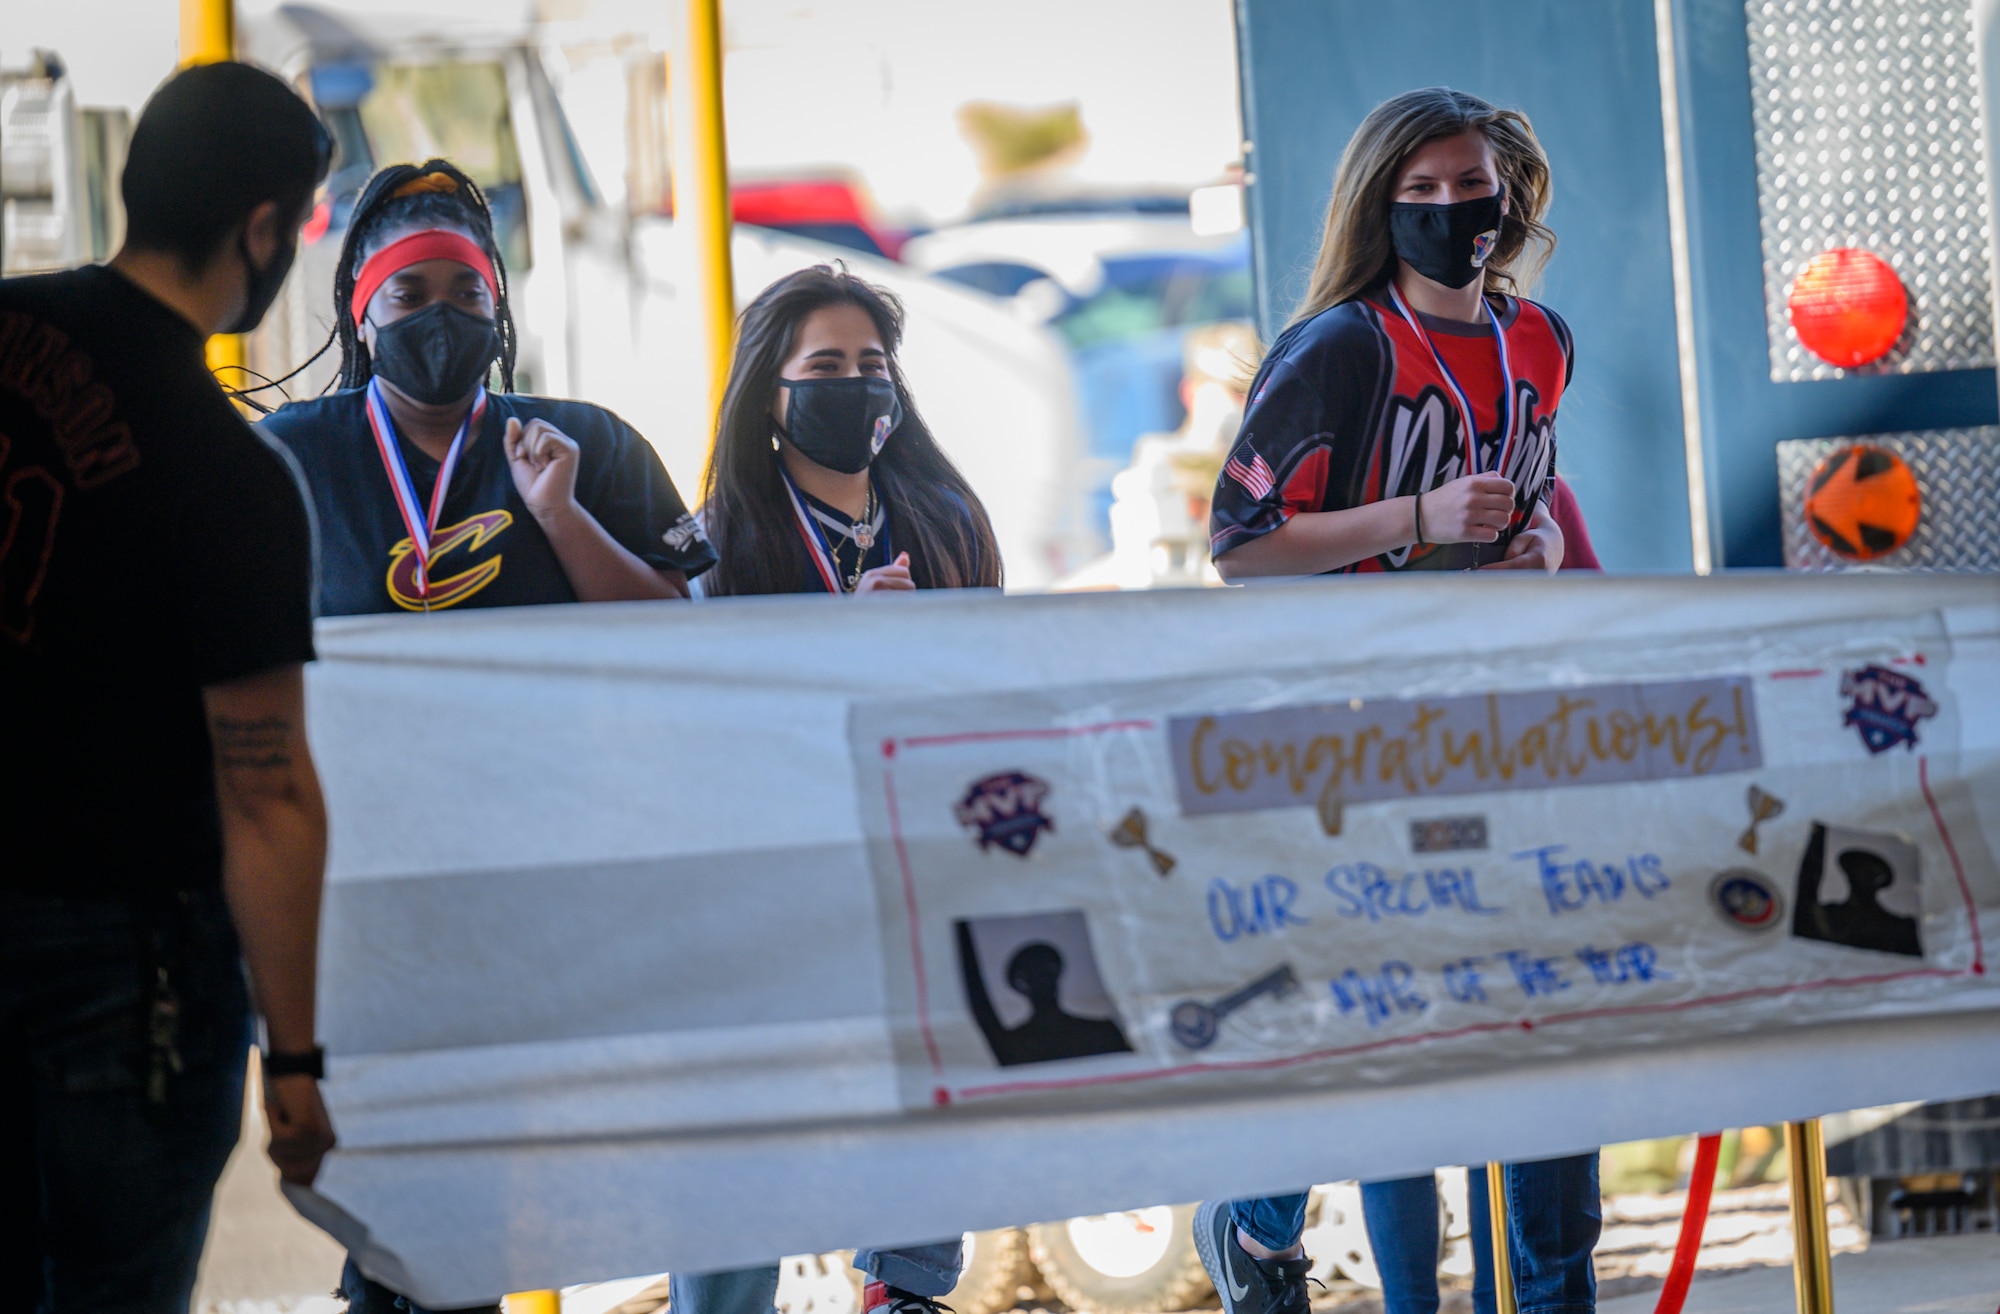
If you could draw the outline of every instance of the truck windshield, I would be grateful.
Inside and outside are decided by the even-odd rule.
[[[503,256],[512,271],[525,271],[531,262],[523,208],[522,169],[514,133],[504,69],[496,61],[379,65],[374,71],[374,85],[360,105],[359,114],[376,165],[443,157],[457,164],[485,190],[494,213]]]

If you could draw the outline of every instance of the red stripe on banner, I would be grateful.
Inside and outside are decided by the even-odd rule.
[[[1058,727],[1007,731],[969,732],[947,735],[910,737],[900,741],[902,746],[911,748],[940,746],[974,742],[993,742],[1024,739],[1058,738],[1111,732],[1155,729],[1156,723],[1149,720],[1129,720],[1074,727]]]
[[[1919,784],[1951,863],[1966,907],[1974,946],[1973,974],[1984,974],[1983,941],[1978,912],[1961,860],[1931,790],[1928,779],[1928,755],[1919,758]]]
[[[892,768],[884,768],[885,800],[894,844],[901,871],[914,962],[916,1002],[921,1033],[935,1074],[941,1080],[943,1073],[941,1055],[934,1036],[929,1016],[927,982],[922,948],[918,905],[907,847],[901,829]]]
[[[1272,1070],[1425,1042],[1448,1040],[1479,1033],[1537,1028],[1564,1022],[1647,1013],[1671,1012],[1759,997],[1771,997],[1826,988],[1871,985],[1912,978],[1951,978],[1972,973],[1947,969],[1920,969],[1908,971],[1759,988],[1693,1000],[1576,1012],[1527,1022],[1495,1022],[1474,1024],[1448,1031],[1395,1037],[1279,1058],[1228,1062],[1183,1064],[1168,1069],[1008,1084],[1004,1083],[961,1088],[955,1097],[974,1100],[985,1096],[1119,1084],[1211,1072]]]

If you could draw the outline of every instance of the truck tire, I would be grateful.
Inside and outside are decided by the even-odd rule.
[[[957,1286],[941,1300],[959,1314],[997,1314],[1020,1304],[1022,1287],[1034,1285],[1035,1279],[1026,1233],[1018,1228],[964,1234],[963,1270]]]
[[[1363,1223],[1359,1186],[1352,1181],[1315,1187],[1309,1211],[1309,1222],[1301,1240],[1313,1264],[1308,1277],[1328,1283],[1338,1276],[1345,1277],[1368,1289],[1380,1290],[1381,1280]]]
[[[1184,1309],[1213,1300],[1213,1289],[1195,1247],[1193,1233],[1194,1204],[1157,1207],[1034,1225],[1028,1229],[1030,1254],[1050,1288],[1070,1309],[1102,1314],[1143,1314]]]
[[[779,1282],[774,1302],[777,1314],[861,1314],[864,1276],[851,1267],[853,1251],[788,1256],[781,1260]]]

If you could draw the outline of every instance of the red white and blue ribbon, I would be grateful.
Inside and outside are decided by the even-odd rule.
[[[832,546],[788,471],[779,462],[779,470],[794,510],[797,523],[808,552],[828,593],[839,595],[847,592]],[[881,533],[885,554],[893,555],[888,542],[885,525]],[[869,549],[861,546],[857,539],[857,547],[865,561]]]
[[[366,409],[369,423],[403,523],[408,533],[416,560],[416,577],[421,597],[428,598],[431,548],[455,468],[469,435],[475,435],[486,408],[488,396],[484,386],[480,387],[441,464],[427,511],[416,496],[414,484],[400,449],[397,434],[378,380],[371,379],[366,396]]]
[[[1388,290],[1395,308],[1427,349],[1453,396],[1462,416],[1469,473],[1489,473],[1480,469],[1478,431],[1474,412],[1466,394],[1431,338],[1392,280]],[[1498,352],[1503,384],[1499,446],[1491,473],[1504,474],[1513,436],[1515,386],[1505,333],[1490,302],[1482,295],[1481,302],[1491,323]]]

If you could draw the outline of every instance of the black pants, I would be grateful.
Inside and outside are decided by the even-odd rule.
[[[148,905],[126,900],[64,900],[0,893],[0,1205],[15,1222],[0,1229],[0,1308],[50,1314],[178,1314],[189,1307],[215,1182],[239,1136],[250,1014],[236,937],[220,894],[193,895]],[[162,967],[172,1004],[170,1033],[156,1044]]]

